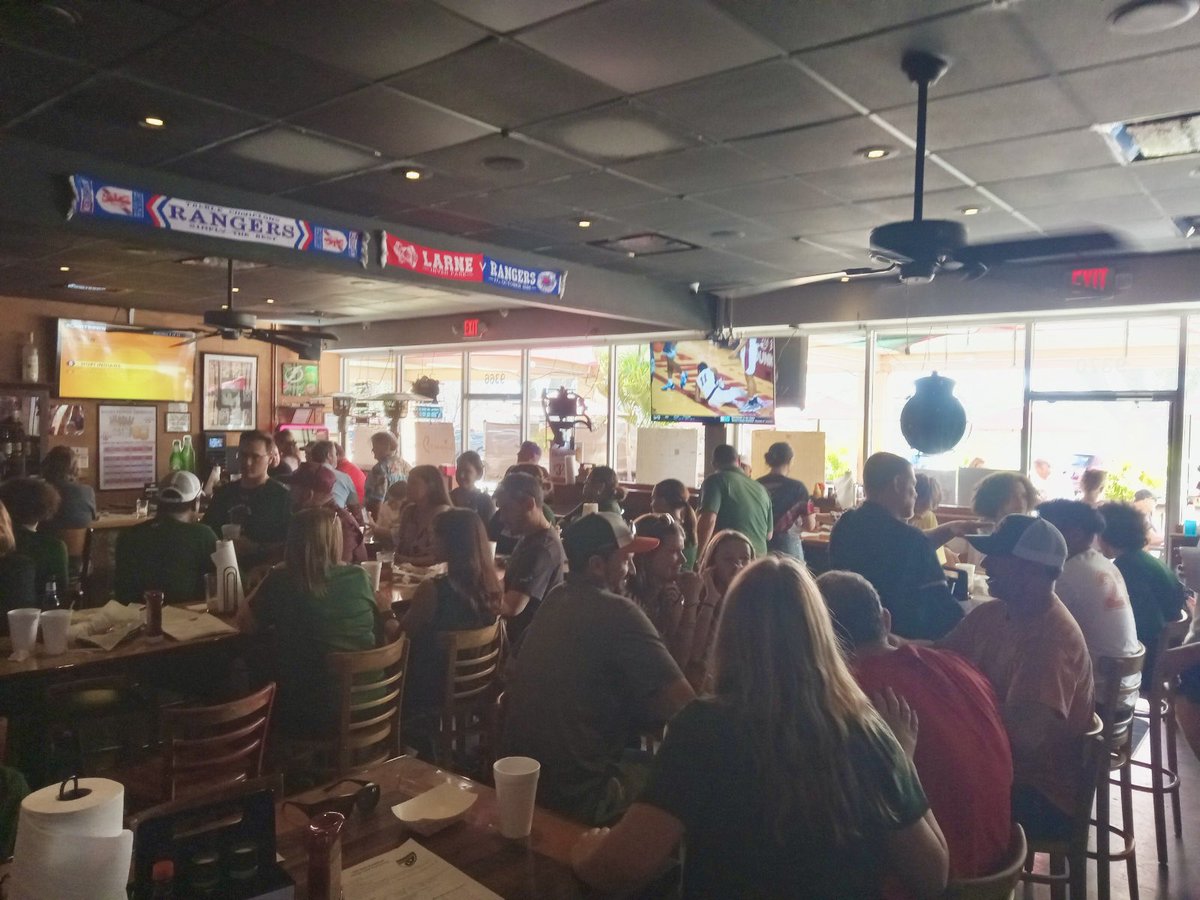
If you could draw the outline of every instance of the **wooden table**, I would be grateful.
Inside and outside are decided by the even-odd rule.
[[[132,513],[125,513],[105,512],[100,514],[98,518],[92,522],[91,527],[95,529],[116,529],[129,527],[149,521],[149,517],[139,517]]]
[[[590,895],[587,889],[573,876],[569,863],[570,850],[587,827],[541,809],[536,810],[530,838],[516,841],[503,838],[496,828],[497,813],[494,790],[413,758],[403,756],[350,776],[376,782],[382,789],[382,798],[376,809],[365,815],[356,810],[347,821],[342,840],[344,869],[388,851],[411,838],[507,900],[576,900]],[[480,797],[463,820],[427,838],[411,831],[393,815],[390,807],[448,780],[465,786]],[[302,841],[307,819],[298,809],[278,807],[276,816],[277,850],[283,858],[283,866],[297,882],[297,899],[306,897],[307,858]],[[298,795],[294,799],[309,801],[352,792],[356,786],[348,783],[332,793],[320,788]]]

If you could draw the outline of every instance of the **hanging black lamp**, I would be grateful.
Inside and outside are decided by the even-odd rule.
[[[955,381],[941,376],[935,371],[931,375],[917,379],[915,383],[915,393],[906,403],[901,413],[900,420],[902,434],[912,448],[924,454],[934,455],[946,452],[954,448],[965,434],[967,420],[965,409],[953,393]]]

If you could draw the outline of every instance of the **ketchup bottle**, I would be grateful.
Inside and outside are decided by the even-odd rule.
[[[341,834],[346,818],[340,813],[331,811],[322,813],[310,819],[306,833],[305,842],[308,858],[308,874],[307,883],[309,900],[341,900]]]

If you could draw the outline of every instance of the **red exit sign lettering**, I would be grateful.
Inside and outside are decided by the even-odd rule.
[[[1108,267],[1094,267],[1072,269],[1070,283],[1073,288],[1102,292],[1108,290],[1112,280],[1112,270]]]
[[[463,320],[462,327],[462,337],[465,339],[477,339],[481,337],[481,320],[477,318],[468,318]]]

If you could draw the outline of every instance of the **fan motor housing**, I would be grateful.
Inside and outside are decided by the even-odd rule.
[[[959,223],[953,221],[928,219],[919,221],[907,221],[891,223],[873,229],[870,235],[871,254],[873,258],[898,263],[914,262],[931,264],[943,262],[954,257],[967,243],[966,229]]]
[[[203,320],[206,325],[226,330],[232,330],[253,329],[257,323],[255,314],[231,310],[209,310],[204,313]]]

